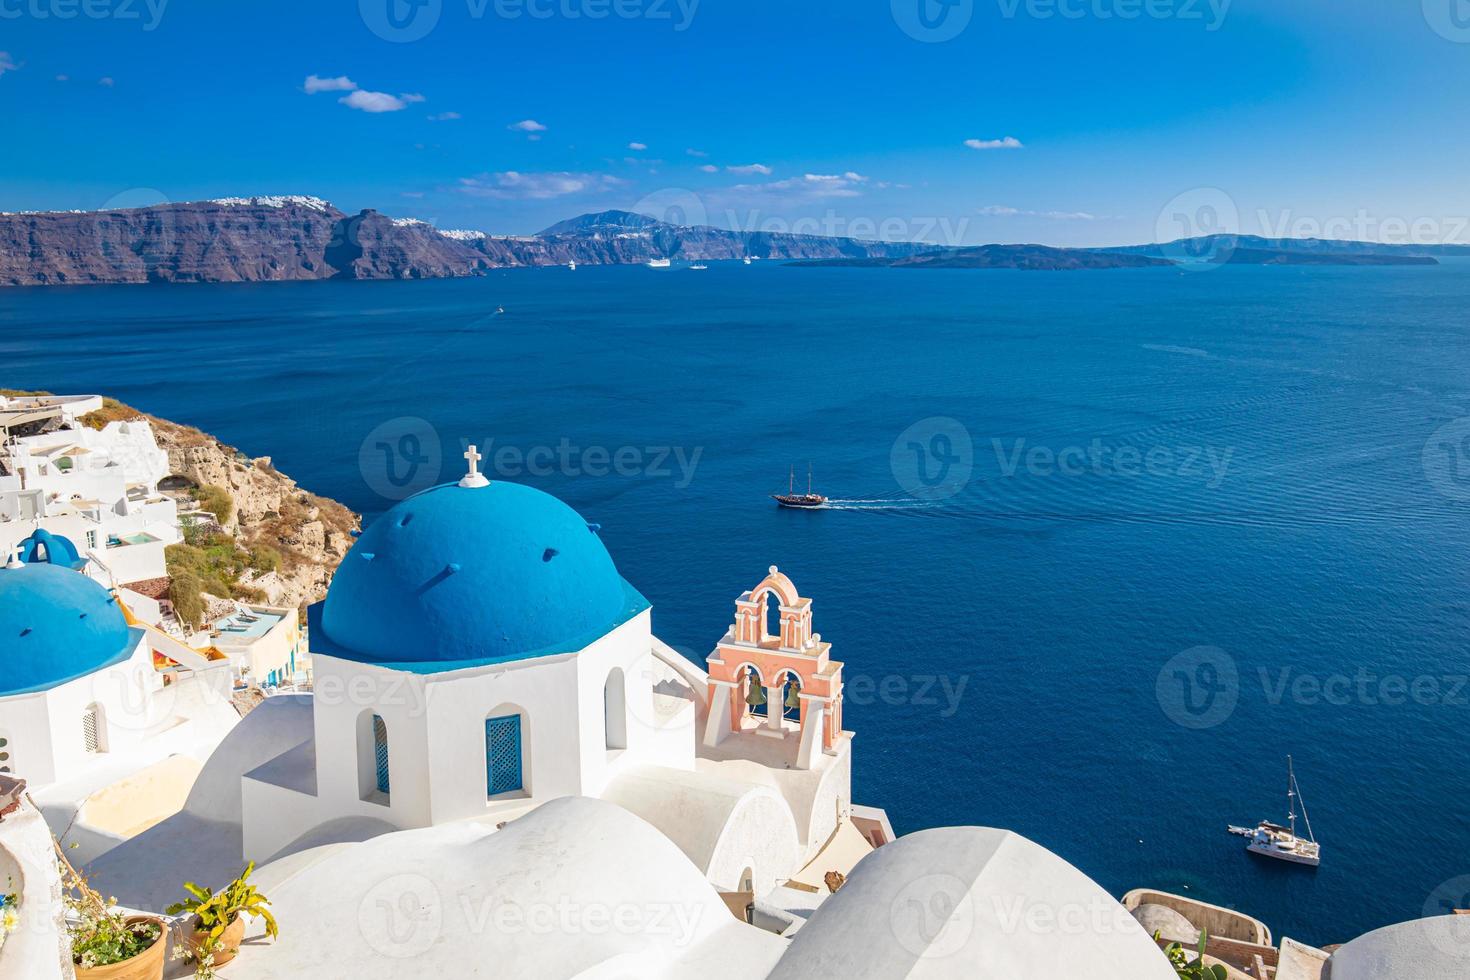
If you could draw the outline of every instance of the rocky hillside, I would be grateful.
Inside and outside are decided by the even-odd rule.
[[[144,417],[152,423],[159,446],[168,452],[171,474],[194,487],[202,510],[214,509],[221,517],[222,536],[191,536],[191,552],[170,554],[171,573],[183,559],[207,563],[208,568],[196,568],[209,595],[231,590],[238,597],[257,597],[275,605],[295,607],[322,600],[333,572],[351,545],[351,532],[359,527],[359,518],[340,503],[304,490],[273,466],[269,457],[252,458],[197,429],[143,413],[109,399],[102,412],[83,420],[96,426],[114,419]],[[220,488],[228,497],[228,505],[219,509],[207,488]]]
[[[495,236],[475,231],[440,231],[421,221],[391,218],[371,209],[349,216],[323,200],[307,197],[271,197],[197,202],[98,212],[0,213],[0,285],[19,286],[165,282],[230,282],[333,279],[415,279],[480,275],[493,268],[577,263],[586,264],[642,263],[655,258],[678,259],[892,257],[923,252],[928,246],[805,235],[731,232],[709,227],[683,227],[627,212],[603,212],[564,222],[534,236]]]

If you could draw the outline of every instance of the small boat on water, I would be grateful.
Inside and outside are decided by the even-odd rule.
[[[794,465],[791,470],[787,494],[775,494],[771,495],[780,507],[799,509],[818,509],[824,507],[828,502],[828,498],[812,491],[811,467],[809,463],[808,490],[803,494],[794,492]]]
[[[752,259],[749,255],[743,258],[743,264],[748,266],[752,264]]]
[[[577,268],[577,264],[574,260],[570,260],[567,265],[568,271],[575,271]]]
[[[690,266],[690,271],[702,271],[707,270],[710,266],[700,263],[702,264],[695,264]]]
[[[646,263],[647,267],[657,269],[663,269],[670,268],[671,264],[671,260],[666,258],[661,259],[654,259],[650,260]]]
[[[497,306],[495,313],[497,315],[501,315],[505,314],[505,308],[502,306]]]
[[[1229,825],[1229,832],[1249,839],[1248,852],[1289,862],[1315,867],[1320,864],[1320,846],[1315,840],[1294,773],[1292,759],[1288,755],[1288,800],[1289,810],[1288,827],[1262,820],[1255,828]],[[1300,803],[1307,837],[1299,837],[1296,833],[1297,808]]]

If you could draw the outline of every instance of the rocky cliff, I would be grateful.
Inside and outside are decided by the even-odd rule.
[[[222,530],[233,536],[241,554],[275,553],[279,560],[241,569],[237,584],[260,593],[269,604],[294,607],[322,600],[333,573],[352,543],[351,532],[359,527],[359,518],[340,503],[299,488],[295,481],[275,468],[269,457],[252,458],[197,429],[135,411],[111,401],[105,410],[111,417],[144,417],[152,423],[159,446],[167,451],[174,482],[185,482],[199,488],[222,487],[232,502]]]
[[[891,257],[916,254],[928,245],[678,226],[627,212],[603,212],[564,222],[534,236],[496,236],[474,231],[441,231],[421,221],[391,218],[371,209],[349,216],[323,200],[307,197],[271,197],[220,200],[98,212],[0,213],[0,285],[21,286],[165,282],[232,282],[331,279],[415,279],[480,275],[493,268],[562,264],[632,264],[659,258],[676,259]]]

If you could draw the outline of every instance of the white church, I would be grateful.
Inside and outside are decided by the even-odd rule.
[[[1166,980],[1175,974],[1149,936],[1108,893],[1060,858],[1009,832],[971,826],[895,836],[882,809],[855,805],[850,794],[855,735],[843,727],[843,665],[814,629],[813,606],[776,567],[735,601],[732,619],[701,670],[652,635],[650,603],[621,576],[593,525],[547,493],[481,476],[473,448],[466,477],[413,495],[370,524],[343,561],[323,602],[309,611],[314,693],[269,697],[220,738],[177,812],[90,857],[92,883],[128,908],[157,912],[177,898],[184,879],[220,885],[252,859],[282,927],[275,943],[252,937],[223,977],[399,977],[410,971],[440,976],[744,978],[848,976],[1041,978],[1076,973],[1121,980]],[[68,665],[0,689],[0,736],[30,744],[44,735],[92,751],[84,694],[66,693],[49,721],[17,699],[53,694],[129,663],[127,621],[103,588],[64,568],[22,566],[0,569],[0,670],[58,657]],[[46,943],[30,935],[2,951],[0,980],[8,980],[6,957],[46,978]],[[108,706],[107,731],[134,732],[166,753],[170,734],[128,717],[126,704]],[[40,755],[15,773],[42,784],[57,777]],[[6,866],[7,827],[0,823],[0,871]]]

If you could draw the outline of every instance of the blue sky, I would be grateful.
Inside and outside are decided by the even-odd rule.
[[[1393,240],[1468,239],[1470,130],[1463,105],[1470,83],[1470,3],[1465,0],[588,0],[0,0],[0,209],[80,209],[237,195],[302,193],[451,227],[524,234],[583,211],[616,207],[703,218],[713,225],[963,242],[1127,243],[1224,228]]]

